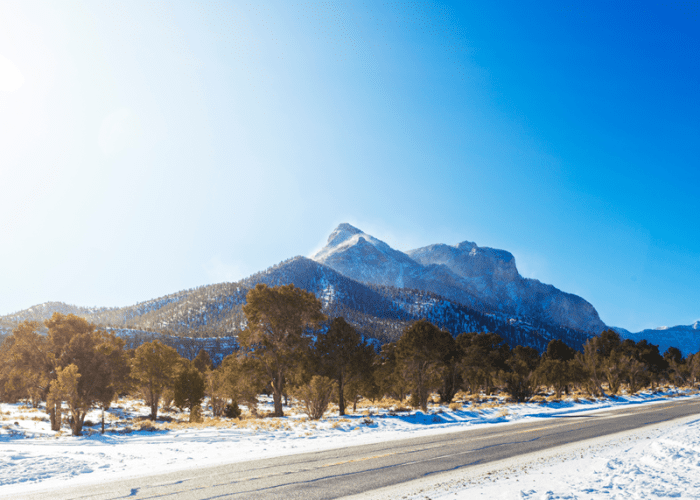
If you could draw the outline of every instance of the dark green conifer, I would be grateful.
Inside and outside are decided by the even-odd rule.
[[[188,362],[182,368],[175,381],[174,388],[174,403],[179,409],[188,408],[190,412],[190,422],[201,421],[201,404],[205,396],[205,383],[204,378],[198,369]]]

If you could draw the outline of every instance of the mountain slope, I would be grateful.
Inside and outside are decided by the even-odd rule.
[[[596,334],[606,328],[594,307],[579,296],[563,292],[552,286],[521,277],[517,270],[514,257],[507,251],[479,247],[474,243],[466,241],[454,246],[436,244],[403,253],[393,249],[383,242],[348,224],[341,224],[330,235],[326,246],[311,258],[347,276],[361,282],[400,288],[413,288],[432,292],[458,303],[482,310],[517,316]]]

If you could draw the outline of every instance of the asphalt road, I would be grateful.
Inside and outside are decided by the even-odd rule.
[[[23,497],[29,499],[163,499],[167,500],[202,499],[327,499],[356,494],[432,475],[469,467],[628,430],[700,413],[700,400],[682,400],[652,405],[643,405],[581,415],[543,415],[543,420],[528,423],[496,425],[487,428],[395,441],[196,469],[62,490],[31,494]]]

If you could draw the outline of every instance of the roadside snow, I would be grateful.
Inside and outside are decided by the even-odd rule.
[[[668,401],[668,397],[700,397],[669,391],[664,393],[650,393],[591,401],[586,400],[520,404],[465,404],[463,409],[453,411],[435,406],[426,414],[418,411],[396,412],[372,407],[367,410],[371,415],[330,416],[320,421],[309,421],[301,413],[281,418],[209,421],[206,426],[171,424],[169,430],[148,430],[150,422],[142,419],[148,410],[136,402],[123,400],[107,414],[108,432],[100,436],[98,426],[87,427],[85,436],[73,437],[64,432],[59,435],[49,430],[48,418],[44,412],[19,405],[0,404],[0,497],[50,488],[121,479],[125,477],[170,472],[175,470],[348,446],[532,420],[554,413],[567,414],[630,405]],[[598,493],[580,493],[592,488],[609,493],[631,488],[642,493],[684,490],[684,484],[698,497],[700,477],[700,421],[695,421],[673,434],[628,449],[642,458],[628,459],[623,451],[615,451],[609,456],[593,451],[573,463],[565,462],[552,472],[522,472],[513,480],[512,498],[598,498]],[[430,498],[466,498],[468,486],[470,499],[476,490],[485,498],[502,498],[502,481],[492,484],[488,478],[480,482],[454,485],[455,490],[431,493]],[[90,412],[88,419],[98,424],[100,417],[99,412]],[[265,400],[261,406],[264,411],[271,403]],[[644,487],[636,486],[643,480],[651,484]]]
[[[547,500],[640,499],[653,498],[700,499],[700,419],[695,415],[653,426],[541,452],[437,476],[346,498],[345,500],[386,500],[398,498],[409,500],[529,499]]]

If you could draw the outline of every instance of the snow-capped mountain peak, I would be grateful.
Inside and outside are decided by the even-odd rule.
[[[326,246],[324,247],[311,257],[312,260],[323,263],[355,248],[360,249],[362,254],[370,254],[374,252],[378,252],[391,259],[397,259],[406,263],[410,262],[413,263],[409,257],[402,252],[395,250],[384,242],[374,237],[347,223],[342,223],[330,234]]]
[[[351,239],[356,235],[364,234],[361,230],[347,223],[342,223],[331,233],[328,239],[327,244],[328,247],[332,247],[340,245],[346,242]]]

